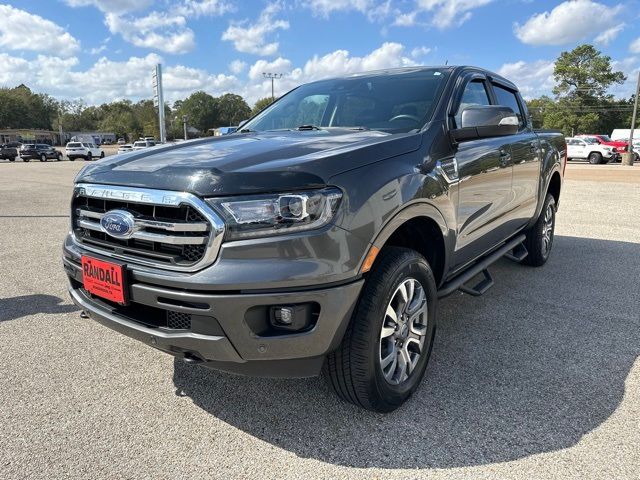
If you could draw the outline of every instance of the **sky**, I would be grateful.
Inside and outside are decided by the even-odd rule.
[[[215,96],[230,92],[241,94],[251,106],[260,97],[270,96],[271,83],[263,78],[262,72],[284,74],[275,83],[276,96],[308,81],[362,71],[414,65],[476,65],[500,73],[517,84],[527,99],[550,93],[553,86],[553,62],[559,54],[587,41],[612,58],[613,66],[628,76],[626,83],[610,90],[616,97],[627,97],[634,93],[640,62],[640,0],[613,2],[586,0],[550,1],[516,0],[67,0],[15,0],[5,4],[0,0],[0,86],[11,87],[24,83],[34,91],[46,93],[60,99],[81,100],[90,105],[126,98],[134,101],[152,97],[152,72],[157,62],[163,64],[165,101],[173,102],[201,89]]]

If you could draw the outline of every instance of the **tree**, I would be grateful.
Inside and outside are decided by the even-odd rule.
[[[180,119],[180,123],[183,115],[187,115],[188,119],[188,124],[196,128],[202,132],[205,132],[212,127],[216,126],[218,117],[217,104],[216,99],[212,96],[203,91],[198,91],[189,96],[183,101],[175,115]]]
[[[610,57],[604,55],[591,45],[585,44],[577,47],[571,51],[562,52],[554,64],[554,78],[557,84],[553,91],[556,100],[546,97],[528,101],[528,105],[531,111],[534,126],[561,130],[567,135],[582,133],[607,133],[623,123],[629,109],[628,100],[615,100],[612,95],[607,94],[608,89],[615,84],[623,83],[625,79],[624,73],[613,70]]]
[[[255,103],[255,104],[251,112],[251,116],[254,116],[271,104],[274,100],[270,97],[265,97],[260,99]]]
[[[606,97],[606,91],[612,84],[622,83],[627,79],[621,71],[612,71],[611,58],[603,54],[590,44],[583,44],[568,52],[562,52],[555,63],[554,72],[554,77],[557,83],[553,93],[559,97],[573,97],[586,101],[596,98],[600,99]]]
[[[251,110],[245,101],[241,96],[235,94],[227,93],[216,99],[216,103],[218,118],[215,126],[229,126],[238,125],[240,122],[249,118],[251,114]]]

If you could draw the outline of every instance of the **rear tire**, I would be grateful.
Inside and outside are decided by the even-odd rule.
[[[376,412],[390,412],[401,406],[419,386],[425,372],[431,351],[436,329],[437,292],[435,279],[427,261],[414,250],[395,247],[386,247],[381,252],[365,283],[351,320],[341,344],[337,350],[328,355],[322,372],[331,388],[344,400]]]
[[[105,155],[104,151],[101,151],[100,158],[104,158],[105,156]]]
[[[42,162],[46,162],[47,160],[47,158],[45,154],[43,154],[42,156],[41,154],[40,161]]]
[[[91,161],[92,159],[92,155],[90,151],[87,155],[86,159],[87,161]]]
[[[26,158],[23,158],[23,162],[27,163],[31,160],[30,159]]]
[[[10,157],[9,160],[11,162],[15,162],[15,161],[17,157]]]
[[[529,254],[523,259],[522,263],[526,265],[538,267],[544,265],[549,258],[553,244],[555,226],[556,206],[555,199],[551,194],[547,194],[544,204],[538,219],[534,225],[526,232],[526,237],[524,244]]]
[[[592,164],[598,164],[602,163],[602,158],[603,158],[601,154],[597,152],[593,152],[589,154],[588,159],[589,163]]]

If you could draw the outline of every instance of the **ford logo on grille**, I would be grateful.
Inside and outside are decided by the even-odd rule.
[[[124,210],[110,210],[104,214],[100,222],[100,224],[107,234],[115,238],[126,239],[133,235],[135,227],[135,218],[131,213]]]

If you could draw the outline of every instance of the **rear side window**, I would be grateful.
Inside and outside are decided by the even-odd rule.
[[[79,143],[68,143],[67,146],[69,148],[77,148],[81,147],[81,144]]]
[[[518,118],[519,122],[519,129],[523,129],[525,127],[525,123],[524,116],[519,103],[516,95],[514,92],[494,84],[493,86],[497,101],[498,105],[509,107],[514,111]]]
[[[489,97],[485,87],[484,81],[480,80],[473,80],[467,84],[463,93],[458,110],[455,116],[455,121],[458,128],[461,126],[461,119],[463,110],[472,106],[481,106],[490,105]]]

